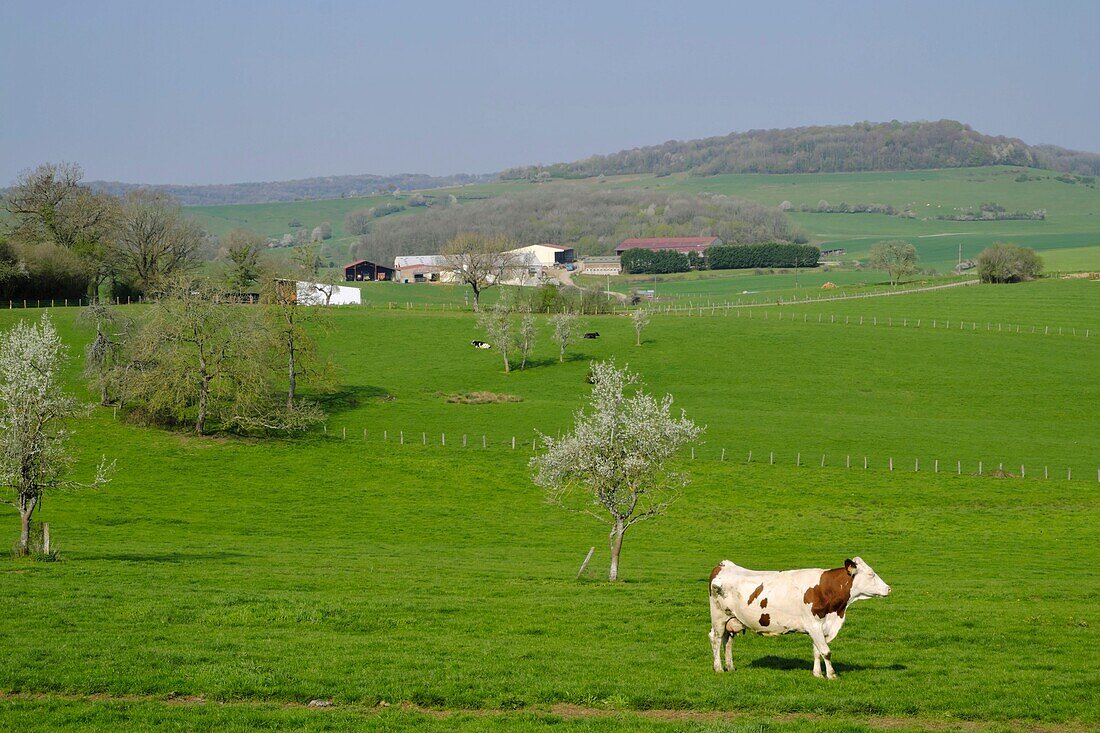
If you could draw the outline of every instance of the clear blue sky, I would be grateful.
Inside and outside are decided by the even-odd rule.
[[[376,2],[66,2],[2,0],[0,15],[0,186],[9,183],[19,170],[45,161],[76,160],[90,178],[155,183],[207,183],[286,179],[335,174],[488,172],[519,164],[562,161],[642,145],[749,129],[884,120],[959,119],[982,131],[1100,152],[1100,2],[711,2],[432,2],[425,0]]]

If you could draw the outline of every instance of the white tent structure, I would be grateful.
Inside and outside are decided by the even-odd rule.
[[[303,305],[356,305],[361,304],[361,292],[358,288],[331,284],[298,281],[296,284],[297,302]]]

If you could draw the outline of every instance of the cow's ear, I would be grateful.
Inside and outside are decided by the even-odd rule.
[[[857,567],[855,562],[849,558],[844,561],[844,567],[850,576],[854,576],[857,572]]]

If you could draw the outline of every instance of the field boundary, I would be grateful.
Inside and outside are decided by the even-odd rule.
[[[936,458],[876,456],[870,454],[820,451],[762,450],[742,447],[735,450],[726,447],[692,446],[679,456],[680,460],[725,463],[733,465],[762,465],[858,471],[936,474],[1009,479],[1025,479],[1053,481],[1093,482],[1093,474],[1084,461],[1077,465],[1032,463],[1029,471],[1026,462],[986,461],[982,459]],[[516,435],[490,438],[487,433],[454,433],[418,431],[361,428],[361,433],[344,425],[331,429],[324,423],[320,437],[332,440],[371,442],[413,447],[516,452],[534,456],[540,451],[538,431],[532,429],[533,437],[521,438]],[[1095,481],[1100,484],[1100,461],[1095,469]]]
[[[540,717],[569,720],[604,720],[628,723],[631,719],[665,723],[713,723],[747,721],[766,721],[815,723],[846,722],[883,730],[912,729],[943,731],[970,731],[999,730],[1040,731],[1051,733],[1075,733],[1093,729],[1085,723],[1076,721],[1047,722],[1024,719],[955,719],[914,716],[861,715],[842,712],[827,714],[808,712],[759,712],[750,710],[602,708],[564,702],[526,706],[513,709],[426,707],[410,701],[341,702],[317,698],[308,702],[243,698],[209,700],[203,695],[86,694],[0,691],[0,702],[45,702],[60,701],[78,703],[130,705],[143,703],[172,708],[202,707],[275,708],[286,710],[309,710],[318,715],[329,715],[340,710],[367,717],[408,714],[443,720],[454,717],[468,717],[501,720],[513,717]]]

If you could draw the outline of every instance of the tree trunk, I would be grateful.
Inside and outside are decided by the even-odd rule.
[[[288,409],[292,409],[295,397],[296,387],[295,347],[293,334],[288,335],[288,351],[289,355],[288,364],[288,394],[287,405]]]
[[[16,553],[20,556],[28,556],[30,548],[30,529],[31,517],[37,504],[37,498],[31,498],[27,500],[21,500],[19,509],[21,525],[19,546]]]
[[[471,285],[473,292],[474,297],[473,310],[475,312],[479,312],[480,308],[479,307],[480,289],[475,285]]]
[[[610,535],[610,547],[611,561],[609,573],[609,581],[618,581],[618,570],[621,547],[626,528],[622,520],[616,520]]]

